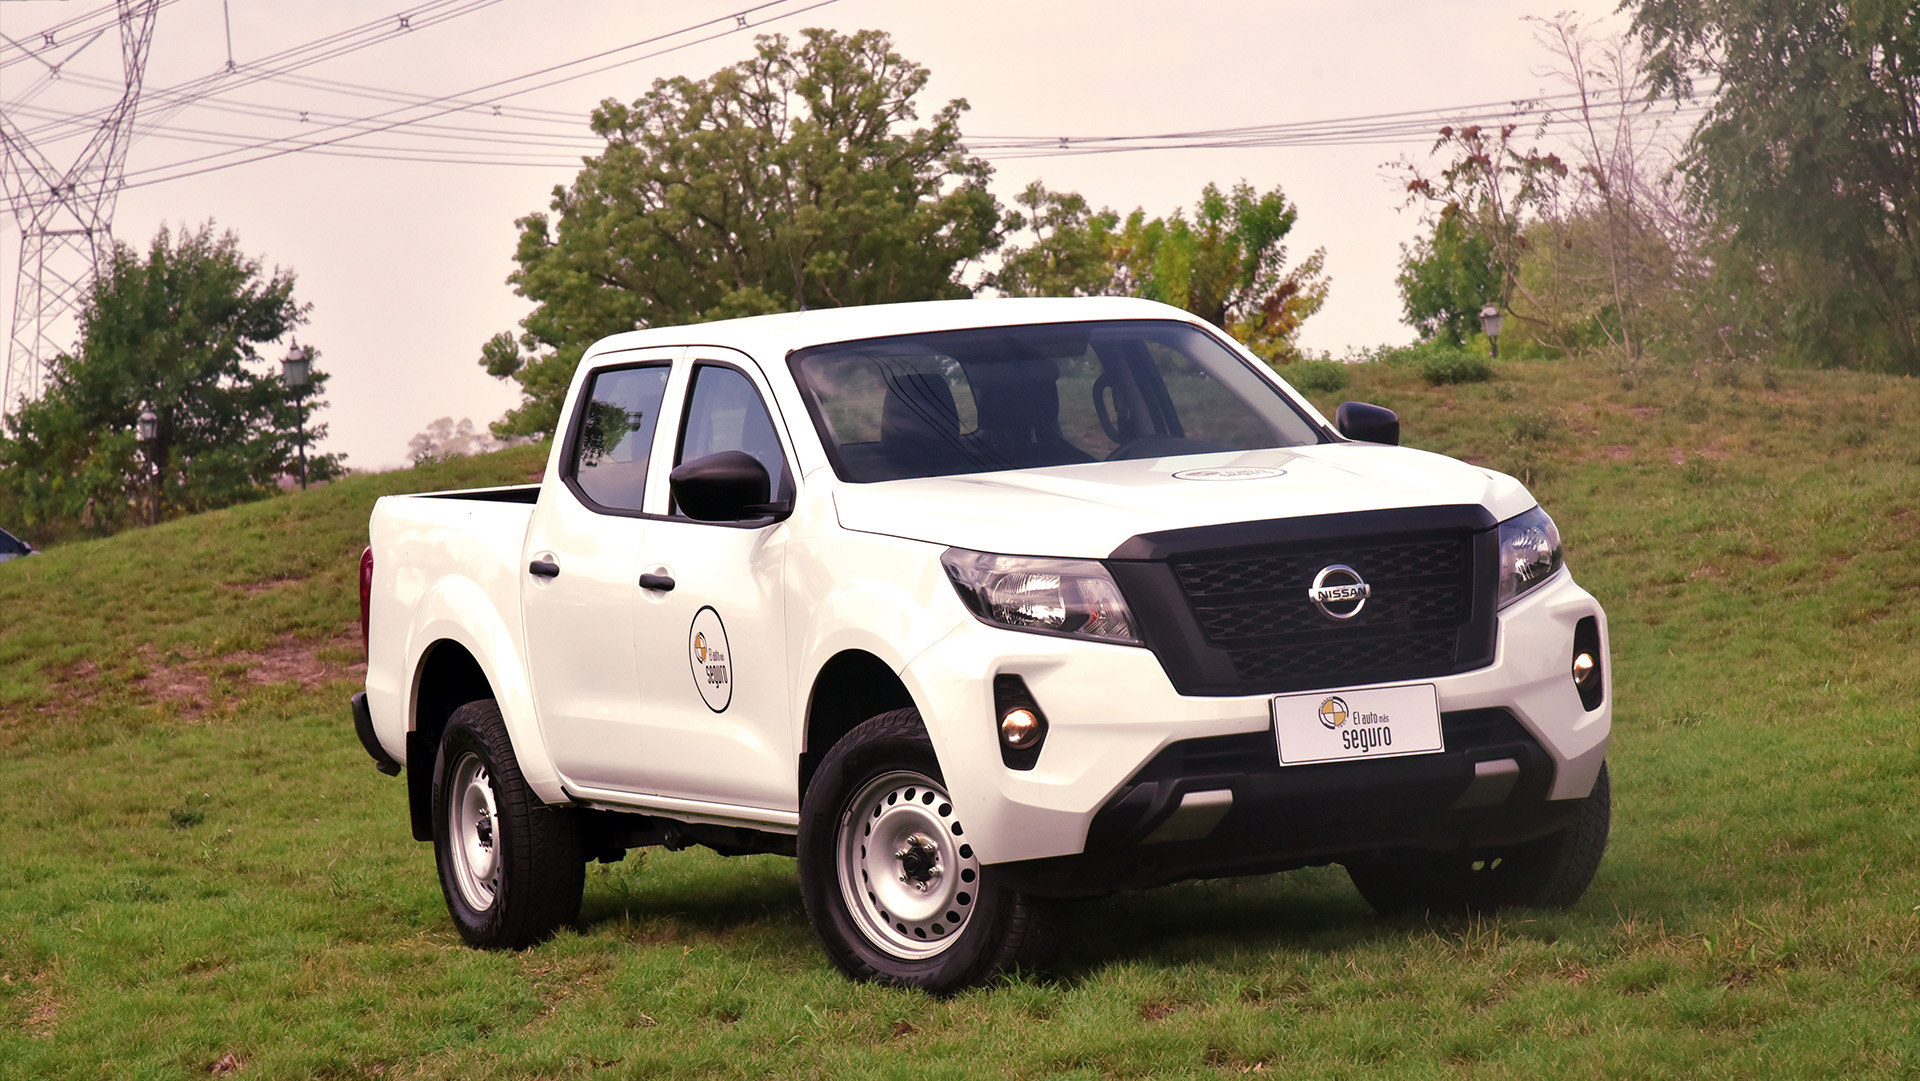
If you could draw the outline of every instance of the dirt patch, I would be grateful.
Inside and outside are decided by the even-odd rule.
[[[1615,445],[1605,448],[1605,454],[1608,459],[1618,461],[1629,459],[1634,456],[1634,448],[1624,445]]]
[[[290,633],[282,635],[279,641],[263,650],[238,652],[218,659],[223,667],[245,665],[244,679],[255,684],[296,682],[305,690],[314,690],[328,682],[365,673],[364,663],[344,664],[323,660],[320,654],[330,648],[349,644],[358,647],[358,634],[342,635],[334,640],[317,642],[303,641]]]
[[[1141,1005],[1138,1012],[1141,1019],[1150,1022],[1162,1021],[1171,1016],[1177,1011],[1177,1005],[1171,1002],[1159,1001],[1149,1001]]]
[[[58,1004],[48,984],[50,980],[49,974],[43,973],[31,977],[36,988],[29,1000],[31,1005],[24,1021],[25,1030],[35,1039],[44,1039],[52,1036],[59,1020]]]
[[[237,590],[247,596],[254,597],[270,592],[296,585],[303,584],[309,580],[305,578],[281,578],[232,586],[228,587]]]
[[[240,685],[237,696],[245,700],[245,687],[295,683],[309,693],[335,680],[364,678],[365,662],[346,663],[335,658],[356,655],[361,651],[356,628],[326,639],[302,640],[289,631],[264,649],[186,658],[174,653],[170,663],[153,644],[144,644],[133,651],[131,671],[103,670],[94,661],[81,661],[51,673],[62,711],[88,706],[114,682],[121,682],[141,698],[174,706],[181,717],[192,721],[215,707],[216,699],[233,695],[216,695],[214,684],[219,677]]]

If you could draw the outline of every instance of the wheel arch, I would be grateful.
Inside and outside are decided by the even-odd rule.
[[[845,648],[836,653],[821,666],[811,682],[807,703],[804,736],[798,760],[797,798],[803,799],[816,768],[832,747],[865,720],[894,709],[919,707],[910,690],[895,669],[874,652],[860,648]]]

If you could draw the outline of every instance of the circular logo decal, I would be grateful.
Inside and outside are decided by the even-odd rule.
[[[1177,472],[1172,474],[1175,479],[1209,481],[1235,481],[1273,478],[1284,475],[1286,470],[1277,468],[1255,467],[1220,467],[1195,469]]]
[[[1358,615],[1371,594],[1371,587],[1353,568],[1340,564],[1325,566],[1317,573],[1307,596],[1323,615],[1335,620],[1348,620]]]
[[[1341,697],[1331,696],[1322,701],[1317,711],[1322,725],[1330,730],[1339,728],[1348,717],[1349,707]]]
[[[692,672],[696,686],[708,707],[715,712],[723,712],[729,705],[733,686],[730,650],[722,622],[713,607],[702,607],[696,615],[690,628],[689,651]]]

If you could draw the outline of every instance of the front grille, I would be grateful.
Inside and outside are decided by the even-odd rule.
[[[1213,560],[1204,553],[1186,553],[1169,562],[1205,644],[1226,653],[1242,693],[1264,693],[1437,676],[1455,670],[1462,657],[1463,631],[1475,615],[1474,535],[1464,532],[1411,540],[1358,538],[1278,545],[1256,553],[1241,551]],[[1335,621],[1319,611],[1307,596],[1317,572],[1334,563],[1352,567],[1373,591],[1355,618]],[[1469,654],[1478,654],[1477,643],[1467,642]]]

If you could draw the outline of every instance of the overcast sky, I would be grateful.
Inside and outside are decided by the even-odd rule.
[[[518,216],[546,207],[552,188],[574,175],[589,110],[607,96],[631,101],[662,75],[701,77],[750,54],[753,34],[815,26],[889,31],[902,55],[932,70],[921,115],[955,96],[970,102],[962,130],[977,143],[1007,136],[1081,137],[1179,132],[1405,112],[1527,98],[1559,89],[1523,15],[1551,15],[1556,7],[1503,0],[1466,2],[1044,3],[977,0],[963,5],[797,0],[749,12],[744,30],[732,16],[755,2],[448,0],[399,31],[396,15],[431,0],[333,0],[325,5],[236,0],[170,0],[159,14],[147,73],[145,118],[161,125],[132,143],[114,224],[115,236],[143,249],[158,228],[213,220],[237,232],[244,251],[298,273],[297,297],[314,307],[299,340],[317,346],[330,373],[327,450],[345,452],[356,469],[403,465],[409,439],[439,416],[490,422],[518,400],[517,387],[491,379],[475,364],[481,343],[529,310],[507,285]],[[1405,155],[1424,159],[1427,137],[1393,145],[1186,149],[996,160],[995,191],[1005,202],[1034,178],[1123,212],[1138,206],[1157,216],[1190,204],[1206,181],[1282,187],[1301,212],[1289,246],[1295,259],[1324,246],[1332,284],[1327,306],[1303,328],[1304,345],[1330,351],[1410,340],[1393,282],[1401,247],[1420,228],[1382,164]],[[412,129],[171,179],[180,173],[257,156],[261,151],[176,166],[227,149],[204,140],[337,139],[331,117],[367,118],[399,104],[364,96],[369,89],[440,98],[716,19],[722,20],[601,62],[671,51],[516,97],[482,90],[472,100],[503,104],[451,113],[431,122],[475,130],[437,140]],[[102,105],[106,95],[83,78],[118,79],[118,49],[111,33],[71,58],[58,84],[6,45],[0,92],[21,128]],[[228,59],[226,10],[237,81],[262,59],[356,27],[394,21],[347,43],[368,44],[283,77],[249,84],[164,112],[151,92],[221,73]],[[98,0],[0,0],[0,33],[49,57],[40,31],[101,5]],[[0,242],[0,303],[10,321],[20,229],[8,218]],[[77,141],[50,145],[54,161],[72,160]],[[485,158],[485,164],[390,159]],[[354,84],[352,95],[315,81]]]

